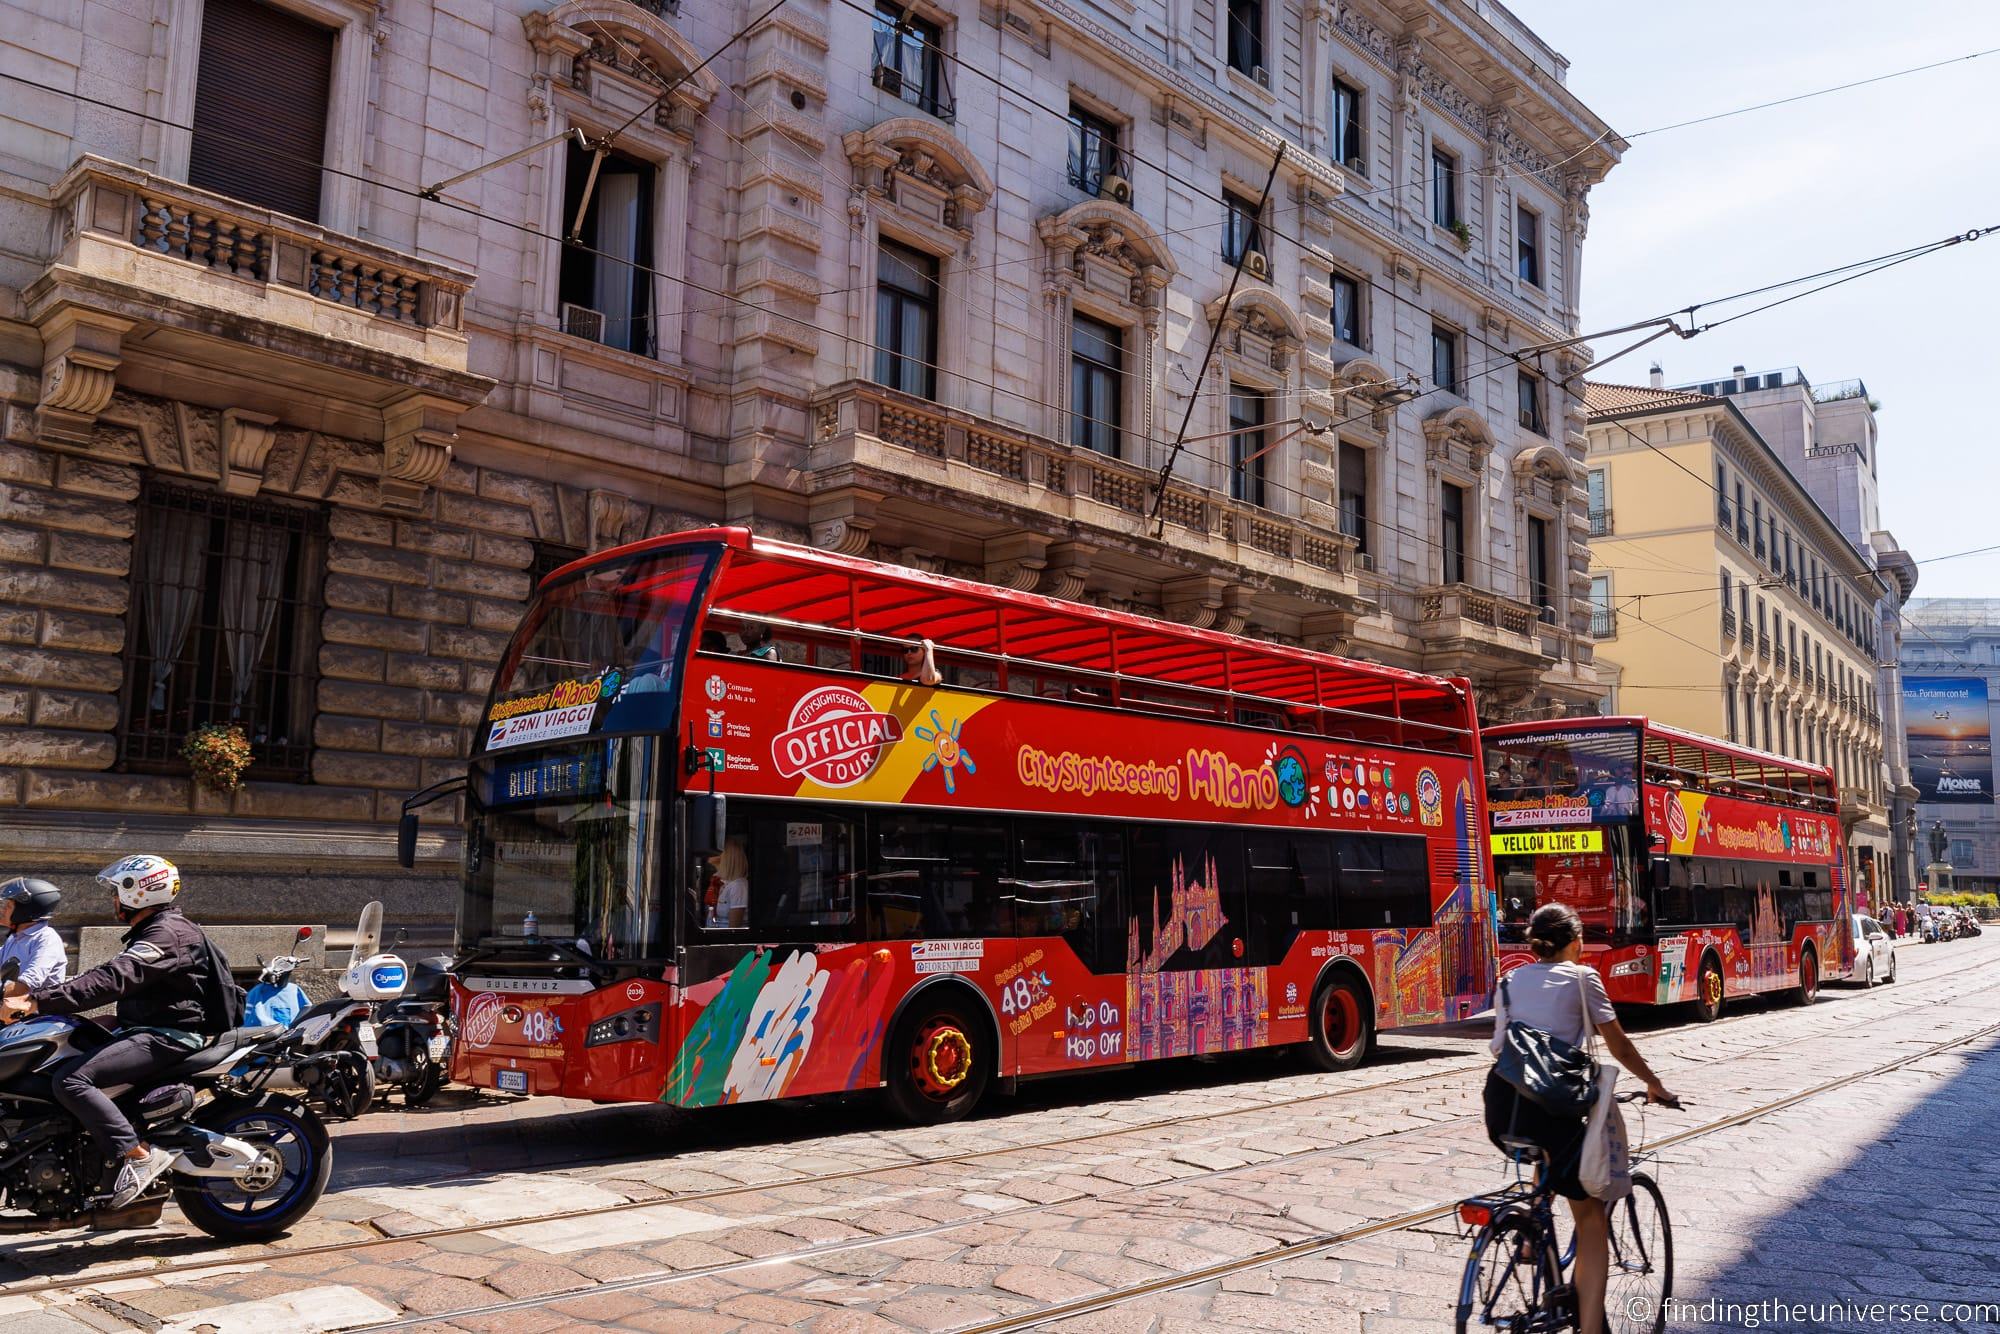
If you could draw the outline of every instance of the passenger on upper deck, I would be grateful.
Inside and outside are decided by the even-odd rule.
[[[942,677],[935,662],[935,644],[927,638],[920,638],[911,642],[905,649],[903,674],[900,679],[906,682],[932,687],[942,684]]]

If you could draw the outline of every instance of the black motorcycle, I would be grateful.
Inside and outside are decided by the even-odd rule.
[[[89,1019],[36,1014],[0,1028],[0,1196],[9,1212],[0,1213],[0,1232],[44,1232],[83,1226],[102,1228],[147,1226],[157,1221],[170,1194],[191,1224],[224,1242],[252,1242],[281,1234],[306,1214],[325,1191],[332,1164],[330,1138],[319,1118],[298,1099],[266,1089],[256,1077],[239,1078],[227,1072],[248,1051],[281,1050],[297,1030],[274,1026],[235,1029],[192,1051],[144,1086],[105,1088],[146,1142],[179,1154],[170,1170],[146,1193],[118,1212],[92,1205],[106,1166],[94,1140],[54,1102],[52,1077],[59,1067],[112,1041],[114,1034]],[[0,981],[13,981],[19,966],[10,962],[0,973]]]

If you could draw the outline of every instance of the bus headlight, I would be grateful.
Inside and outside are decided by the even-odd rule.
[[[656,1002],[629,1009],[593,1022],[587,1031],[585,1047],[595,1047],[629,1041],[656,1041],[660,1034],[660,1005]]]
[[[1609,971],[1609,976],[1614,978],[1649,973],[1651,970],[1649,957],[1641,957],[1614,964]]]

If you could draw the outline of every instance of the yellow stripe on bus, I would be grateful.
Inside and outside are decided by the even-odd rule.
[[[1602,852],[1604,844],[1603,831],[1595,829],[1582,830],[1551,830],[1499,833],[1490,835],[1491,851],[1498,855],[1545,855]]]

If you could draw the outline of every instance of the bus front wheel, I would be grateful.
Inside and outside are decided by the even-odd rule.
[[[1694,1004],[1696,1018],[1704,1023],[1713,1022],[1722,1016],[1725,995],[1724,978],[1720,965],[1712,954],[1704,957],[1698,976],[1697,992]]]
[[[919,1001],[897,1025],[885,1058],[885,1082],[890,1103],[899,1116],[913,1124],[933,1124],[961,1119],[977,1105],[991,1079],[993,1064],[990,1039],[969,1005],[951,997],[928,1002]]]
[[[1372,1007],[1362,986],[1351,977],[1336,974],[1325,979],[1317,989],[1310,1016],[1310,1036],[1307,1045],[1308,1057],[1315,1066],[1327,1071],[1352,1069],[1366,1057],[1373,1038]]]

